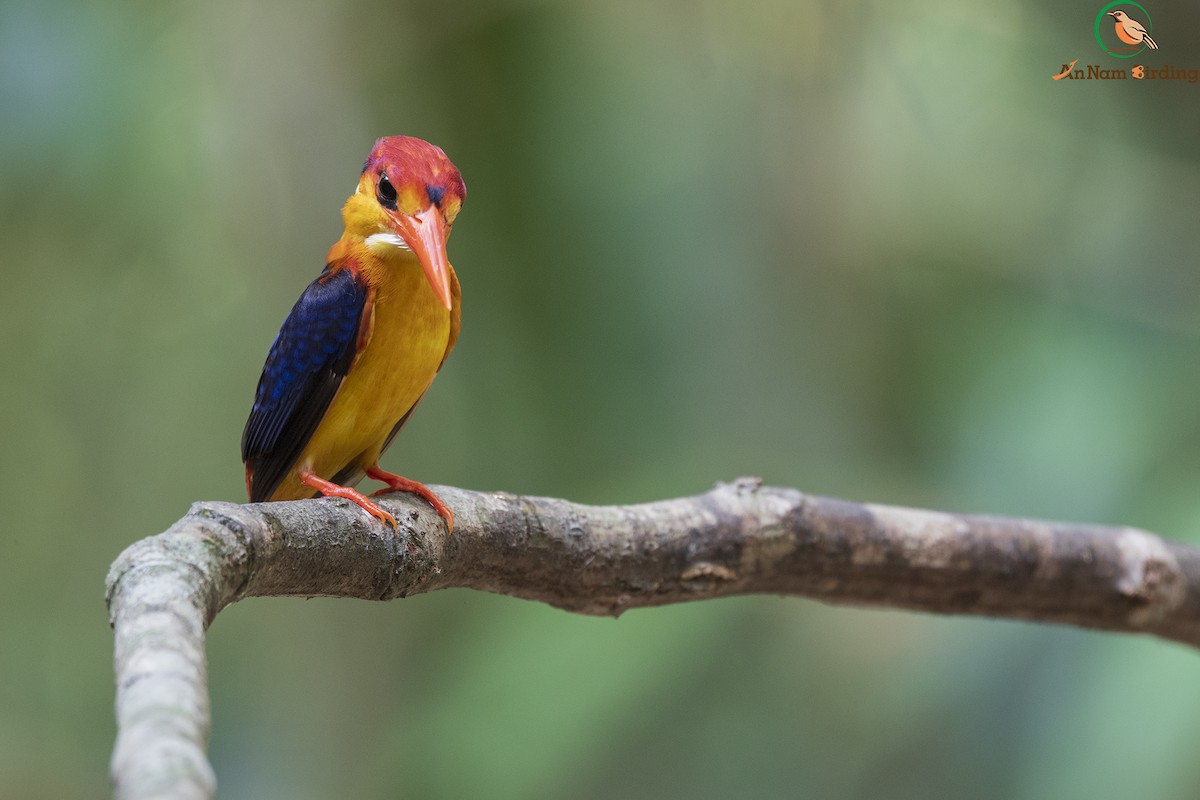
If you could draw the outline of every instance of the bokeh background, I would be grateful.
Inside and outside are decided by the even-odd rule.
[[[285,3],[269,0],[180,3],[7,0],[0,8],[0,230],[4,249],[0,305],[0,493],[0,798],[105,797],[112,737],[111,638],[102,597],[106,567],[127,543],[167,528],[195,499],[242,499],[238,441],[263,359],[277,327],[341,230],[338,212],[375,137],[404,132],[440,143],[463,171],[470,192],[449,248],[463,284],[465,319],[459,347],[384,465],[430,482],[616,504],[696,493],[743,474],[821,494],[907,505],[1143,526],[1200,545],[1200,83],[1050,80],[1067,61],[1127,67],[1098,48],[1092,30],[1101,2],[654,0]],[[393,603],[257,598],[224,611],[211,629],[212,755],[224,798],[1193,798],[1200,794],[1200,658],[1177,644],[1049,627],[846,608],[773,597],[743,598],[591,619],[504,597],[453,591]],[[1139,63],[1200,68],[1200,6],[1148,3],[1160,49]]]

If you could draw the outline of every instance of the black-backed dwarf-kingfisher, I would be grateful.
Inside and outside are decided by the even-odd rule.
[[[352,487],[365,475],[388,485],[383,491],[412,491],[427,500],[453,529],[453,513],[425,485],[382,470],[377,461],[410,416],[454,346],[460,329],[460,285],[447,257],[446,240],[466,194],[462,176],[440,148],[416,138],[395,136],[378,139],[366,160],[357,187],[342,209],[344,232],[328,253],[324,271],[308,286],[290,312],[270,348],[241,442],[248,495],[252,502],[300,499],[320,495],[347,498],[395,529],[395,517]]]

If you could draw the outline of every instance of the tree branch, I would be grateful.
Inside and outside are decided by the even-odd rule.
[[[1200,647],[1200,550],[1133,529],[942,513],[821,498],[742,479],[699,496],[632,506],[589,507],[559,500],[435,487],[457,514],[452,537],[429,506],[404,494],[382,500],[401,525],[396,536],[347,501],[319,500],[263,504],[198,503],[171,530],[131,545],[109,569],[107,600],[115,635],[118,735],[110,769],[119,798],[208,798],[215,792],[215,778],[204,754],[210,725],[203,634],[219,610],[237,600],[253,596],[332,596],[384,600],[451,587],[466,587],[542,601],[573,612],[614,615],[633,608],[751,593],[798,595],[828,602],[1015,618],[1153,635]]]

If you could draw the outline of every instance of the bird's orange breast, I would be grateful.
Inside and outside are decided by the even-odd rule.
[[[378,269],[372,270],[373,302],[369,321],[369,333],[318,427],[292,468],[270,499],[275,500],[310,498],[314,490],[299,483],[297,472],[303,468],[329,479],[351,465],[364,469],[376,462],[397,422],[412,409],[430,385],[447,351],[451,329],[451,313],[437,298],[415,257],[403,252]]]
[[[1136,38],[1125,30],[1123,23],[1118,22],[1115,27],[1116,34],[1120,40],[1127,44],[1136,44],[1140,42],[1142,38]]]

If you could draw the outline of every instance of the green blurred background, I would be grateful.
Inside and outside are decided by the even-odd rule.
[[[1200,83],[1050,81],[1068,60],[1122,68],[1092,38],[1099,1],[651,2],[502,0],[456,3],[109,2],[7,0],[0,9],[0,230],[3,234],[0,609],[0,797],[105,797],[112,735],[111,639],[102,598],[105,568],[127,543],[167,528],[195,499],[243,499],[238,439],[272,335],[340,232],[339,211],[376,136],[406,132],[441,144],[463,172],[470,192],[449,248],[463,285],[465,319],[458,350],[383,465],[430,482],[616,504],[696,493],[741,474],[826,495],[918,506],[1137,525],[1200,544]],[[257,598],[224,611],[211,629],[212,755],[224,798],[1098,798],[1194,798],[1200,790],[1200,659],[1177,644],[1034,625],[825,606],[797,599],[751,597],[591,619],[508,598],[453,591],[391,603]],[[1149,3],[1160,51],[1139,61],[1200,68],[1200,7]]]

